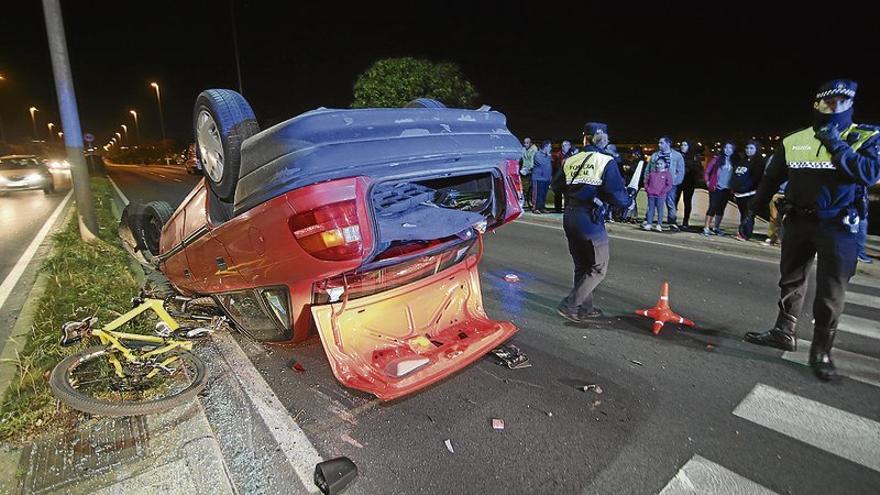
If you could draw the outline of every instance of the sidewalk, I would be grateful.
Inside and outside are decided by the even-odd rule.
[[[697,226],[701,232],[705,218],[704,214],[708,205],[708,193],[704,190],[696,190],[694,196],[692,214],[690,220],[690,225],[694,232],[655,232],[642,230],[640,224],[618,223],[607,223],[606,228],[612,238],[628,239],[637,241],[656,242],[686,248],[778,261],[780,254],[780,246],[769,246],[763,242],[767,234],[767,222],[759,218],[755,219],[755,237],[747,243],[733,239],[739,224],[739,209],[732,203],[727,204],[721,227],[728,234],[722,237],[714,236],[706,237],[697,231]],[[869,255],[875,259],[875,263],[869,265],[862,263],[858,263],[857,274],[873,277],[880,277],[880,236],[869,236],[866,248]],[[553,213],[537,215],[526,211],[518,221],[558,226],[562,227],[562,213]],[[647,201],[644,191],[640,191],[637,201],[640,221],[644,219]],[[680,202],[678,210],[679,222],[683,214],[683,207]]]

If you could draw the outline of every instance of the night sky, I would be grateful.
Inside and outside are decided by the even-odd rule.
[[[600,7],[598,2],[578,2],[579,8],[548,2],[412,2],[404,4],[369,2],[353,7],[341,2],[279,2],[235,0],[244,90],[263,128],[315,107],[348,107],[357,75],[379,58],[410,55],[457,63],[479,91],[481,101],[506,114],[515,135],[544,139],[579,138],[585,120],[608,121],[614,142],[653,140],[660,134],[704,139],[785,133],[810,124],[812,96],[818,83],[833,77],[852,77],[861,83],[856,103],[856,121],[880,124],[880,18],[868,2],[834,3],[825,13],[808,3],[779,7],[741,2],[703,6],[701,10],[672,7],[645,9],[633,1],[618,9]],[[158,139],[159,127],[155,98],[147,83],[156,80],[161,86],[168,136],[188,141],[193,100],[201,88],[237,86],[229,0],[124,2],[62,0],[72,67],[84,130],[95,133],[102,145],[122,123],[132,125],[127,109],[134,108],[140,113],[143,139]],[[59,122],[41,4],[38,0],[4,2],[0,19],[0,73],[8,78],[0,84],[0,111],[10,140],[29,137],[31,128],[27,107],[40,107],[38,132],[46,133],[46,121]]]

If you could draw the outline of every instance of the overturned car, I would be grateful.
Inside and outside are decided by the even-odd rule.
[[[242,332],[264,342],[300,342],[317,332],[336,378],[345,385],[389,400],[411,393],[465,367],[508,339],[517,330],[513,323],[491,320],[484,311],[477,267],[482,251],[482,234],[515,219],[522,213],[518,163],[521,146],[507,128],[503,114],[487,110],[447,109],[434,100],[417,99],[406,108],[342,110],[317,108],[260,132],[252,110],[242,96],[230,90],[207,90],[199,95],[193,114],[197,149],[205,177],[174,212],[167,203],[155,202],[143,206],[136,234],[138,247],[184,296],[212,296]]]

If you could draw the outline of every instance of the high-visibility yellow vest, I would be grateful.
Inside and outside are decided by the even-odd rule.
[[[601,186],[603,183],[603,175],[605,168],[613,159],[613,157],[594,151],[582,151],[568,158],[564,161],[563,168],[566,182],[569,186],[582,185]]]
[[[832,162],[832,156],[829,152],[815,136],[815,132],[811,126],[790,135],[783,140],[787,168],[792,169],[836,170],[836,166]],[[861,129],[857,124],[853,124],[841,133],[841,139],[849,145],[856,152],[866,141],[880,132],[873,129]],[[857,137],[852,137],[853,133]]]

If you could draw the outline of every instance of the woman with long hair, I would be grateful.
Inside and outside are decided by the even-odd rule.
[[[724,232],[719,228],[723,218],[725,208],[730,197],[731,181],[737,161],[735,153],[735,144],[730,141],[724,143],[721,154],[715,156],[708,164],[704,173],[704,177],[709,193],[709,207],[706,213],[703,235],[707,236],[714,235],[724,236]],[[714,228],[709,227],[714,223]]]

